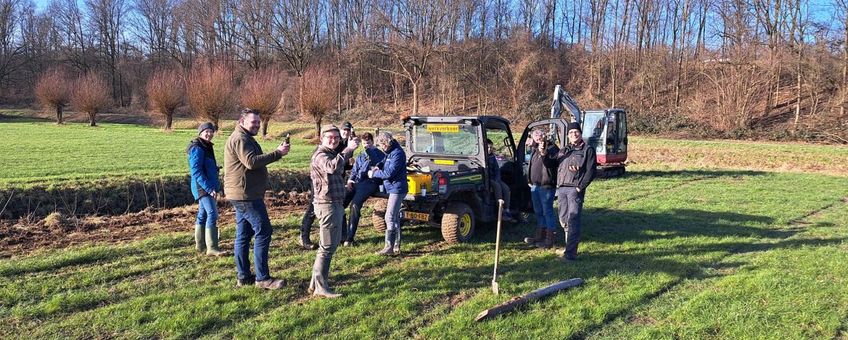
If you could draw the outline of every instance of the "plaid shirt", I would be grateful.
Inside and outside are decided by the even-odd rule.
[[[317,204],[338,203],[343,203],[345,195],[345,180],[344,175],[345,167],[352,155],[352,152],[342,153],[338,153],[333,150],[320,145],[312,155],[311,162],[310,175],[314,192],[313,203]]]

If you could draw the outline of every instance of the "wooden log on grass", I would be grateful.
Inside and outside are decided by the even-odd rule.
[[[533,291],[524,295],[515,297],[501,304],[483,311],[476,316],[475,321],[479,322],[511,311],[530,302],[572,287],[578,286],[584,282],[582,278],[573,278],[568,280],[562,281]]]

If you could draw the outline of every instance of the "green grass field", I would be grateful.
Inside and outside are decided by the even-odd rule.
[[[158,128],[134,125],[102,123],[93,128],[81,123],[69,123],[61,126],[48,122],[19,118],[0,122],[0,145],[4,145],[4,150],[0,155],[0,185],[24,186],[39,183],[64,183],[106,178],[132,177],[147,179],[188,174],[188,164],[185,150],[190,140],[196,136],[196,130],[192,128],[175,129],[169,133]],[[293,137],[291,153],[281,161],[271,165],[269,169],[297,169],[306,168],[309,156],[314,148],[301,138]],[[282,140],[281,136],[290,131],[301,133],[311,127],[304,124],[286,125],[284,130],[279,124],[274,124],[269,131],[270,140],[259,140],[264,151],[268,152],[276,148]],[[223,163],[224,147],[227,138],[232,131],[232,124],[226,124],[213,140],[219,165]]]
[[[531,225],[507,227],[501,253],[500,297],[490,290],[495,232],[482,227],[473,243],[456,245],[443,244],[439,230],[420,226],[405,227],[402,257],[386,258],[375,255],[383,240],[365,221],[356,248],[340,248],[333,261],[331,282],[344,297],[334,300],[312,299],[305,293],[315,253],[297,250],[294,244],[300,215],[271,216],[275,231],[270,257],[272,274],[290,281],[291,285],[277,292],[235,287],[232,258],[213,259],[194,254],[188,225],[185,233],[158,234],[136,242],[114,245],[96,244],[58,251],[51,250],[0,260],[0,338],[34,337],[211,338],[525,338],[770,338],[848,338],[848,177],[836,170],[823,170],[837,175],[804,173],[810,164],[799,161],[787,172],[750,170],[731,164],[685,166],[679,159],[673,166],[646,154],[623,178],[596,181],[587,191],[580,261],[560,263],[553,252],[526,248],[520,240],[530,232]],[[155,176],[160,171],[184,171],[183,147],[192,134],[189,130],[167,134],[151,128],[105,125],[99,128],[0,123],[5,132],[1,143],[27,144],[19,138],[10,139],[8,131],[62,137],[104,134],[138,152],[143,139],[157,136],[147,147],[166,145],[179,155],[140,174]],[[642,143],[655,149],[666,148],[671,154],[688,155],[688,149],[720,155],[729,148],[756,149],[764,158],[794,160],[793,153],[815,152],[822,147],[799,144],[775,144],[698,142],[632,138],[632,149]],[[112,175],[120,171],[106,166],[114,157],[98,156],[78,141],[74,150],[96,160],[91,168],[72,160],[60,167],[46,166],[52,177],[42,178],[38,169],[6,168],[9,152],[0,154],[4,182],[25,183]],[[472,320],[481,310],[545,285],[574,277],[586,279],[581,286],[483,324]],[[134,167],[119,161],[121,171],[133,172],[165,153],[147,153]],[[50,153],[64,143],[40,141],[26,147]],[[231,249],[234,230],[230,223],[221,231],[226,248]],[[305,163],[307,151],[296,152],[287,167]],[[97,143],[118,153],[123,148],[109,143]],[[845,156],[844,147],[825,147],[838,155]]]

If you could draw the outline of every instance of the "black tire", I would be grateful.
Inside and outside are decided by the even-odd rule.
[[[445,241],[451,244],[467,242],[473,236],[475,227],[475,218],[472,209],[465,203],[455,201],[449,203],[442,217],[441,228],[442,235]]]
[[[385,216],[387,207],[387,199],[374,199],[372,205],[372,214],[371,218],[372,224],[377,232],[383,233],[386,231],[387,227],[385,220]]]

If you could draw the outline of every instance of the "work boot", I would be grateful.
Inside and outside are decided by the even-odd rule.
[[[197,252],[201,253],[205,251],[206,250],[206,246],[204,236],[204,226],[199,224],[198,223],[195,227],[195,232],[194,236],[195,240],[195,248]]]
[[[218,246],[219,240],[219,236],[217,227],[205,228],[205,238],[207,246],[206,255],[213,256],[224,256],[228,254],[226,251],[222,251]]]
[[[305,250],[313,250],[318,249],[318,245],[309,240],[309,230],[312,225],[300,225],[300,239],[299,246]]]
[[[279,289],[285,286],[286,282],[285,280],[276,279],[272,278],[268,278],[268,279],[261,281],[255,281],[255,286],[259,288],[271,290],[274,290]]]
[[[531,237],[526,237],[524,238],[524,242],[529,245],[534,245],[544,239],[546,229],[545,228],[537,227],[536,231],[535,236]]]
[[[556,237],[555,231],[549,230],[545,230],[544,233],[544,238],[538,242],[536,243],[536,247],[544,249],[551,249],[555,241],[555,235]]]
[[[236,287],[242,287],[255,284],[255,277],[256,276],[252,275],[244,279],[237,279]]]
[[[313,292],[312,295],[316,297],[325,298],[338,298],[342,296],[342,294],[336,293],[332,291],[327,291],[323,292]]]
[[[559,258],[564,261],[575,261],[577,260],[576,256],[570,256],[566,254],[566,248],[564,248],[556,250],[556,253]]]
[[[517,221],[516,219],[512,217],[512,214],[508,211],[504,211],[503,213],[502,220],[505,222],[512,223],[516,223]]]
[[[394,254],[394,242],[395,240],[394,235],[394,231],[388,230],[386,232],[385,239],[385,243],[384,248],[376,253],[376,254],[386,256],[393,256]]]

